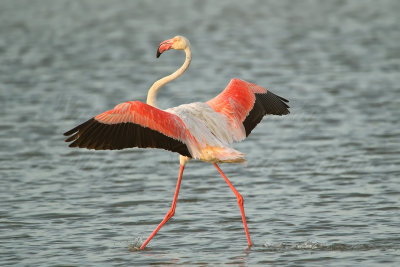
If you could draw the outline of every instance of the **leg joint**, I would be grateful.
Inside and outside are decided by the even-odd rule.
[[[175,208],[171,208],[167,213],[166,215],[166,219],[168,220],[172,217],[174,216],[175,212]]]
[[[238,192],[237,197],[238,204],[242,206],[244,203],[244,199],[240,193],[239,194]]]

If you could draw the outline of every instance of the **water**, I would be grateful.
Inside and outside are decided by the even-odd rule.
[[[397,266],[400,261],[400,141],[400,58],[400,1],[125,1],[2,1],[0,7],[0,266],[72,266],[215,265],[230,264],[242,266],[272,265],[339,266]],[[170,73],[182,63],[184,57],[181,51],[168,51],[156,60],[156,46],[162,41],[177,34],[188,36],[193,48],[193,63],[185,75],[162,90],[159,96],[159,105],[164,108],[188,102],[208,100],[222,90],[232,77],[236,77],[255,82],[290,100],[291,112],[290,116],[265,118],[245,142],[235,145],[238,150],[248,153],[248,166],[222,164],[222,168],[244,197],[250,234],[255,245],[248,250],[235,197],[212,165],[200,162],[190,162],[185,171],[175,216],[150,243],[148,251],[138,252],[129,248],[144,241],[169,209],[178,173],[178,155],[164,151],[154,150],[92,151],[68,148],[61,134],[81,122],[126,100],[135,99],[144,101],[148,89],[154,80]]]

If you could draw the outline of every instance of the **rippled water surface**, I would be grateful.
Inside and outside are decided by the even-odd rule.
[[[400,17],[400,1],[154,1],[27,1],[1,0],[0,5],[0,266],[82,266],[213,265],[231,264],[241,266],[272,265],[341,266],[398,266],[400,259]],[[185,35],[192,42],[193,62],[185,75],[164,88],[158,96],[162,109],[193,101],[206,101],[220,92],[233,77],[255,82],[290,100],[291,115],[265,118],[245,142],[234,146],[247,154],[248,166],[222,164],[222,168],[244,198],[250,234],[255,245],[246,250],[246,239],[235,197],[213,166],[202,162],[190,162],[185,171],[175,216],[150,243],[146,251],[134,251],[161,220],[171,203],[179,168],[178,155],[162,150],[92,151],[68,148],[61,133],[125,100],[144,100],[153,81],[175,70],[185,60],[182,51],[168,51],[156,60],[155,55],[159,42],[178,34]]]

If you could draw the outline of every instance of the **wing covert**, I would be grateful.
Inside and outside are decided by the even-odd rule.
[[[113,109],[100,114],[77,126],[63,134],[70,137],[64,141],[71,142],[70,147],[76,147],[100,150],[111,150],[135,147],[144,148],[148,147],[164,149],[175,152],[185,156],[191,157],[189,149],[185,142],[191,137],[184,124],[178,116],[138,101],[128,101],[118,105]]]
[[[223,114],[230,119],[231,123],[236,127],[244,127],[246,132],[247,137],[255,127],[262,119],[266,114],[277,115],[285,115],[290,113],[289,108],[287,104],[288,100],[276,95],[269,91],[257,85],[238,79],[232,79],[224,91],[209,101],[207,103],[216,111]]]

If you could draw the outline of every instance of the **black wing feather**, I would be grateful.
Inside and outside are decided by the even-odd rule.
[[[266,114],[275,115],[285,115],[290,113],[289,107],[286,103],[290,101],[282,97],[276,95],[269,91],[266,93],[256,93],[255,95],[256,99],[252,110],[251,110],[246,118],[243,122],[246,132],[247,137],[255,127],[262,119]]]
[[[134,147],[144,148],[148,147],[155,148],[159,148],[182,154],[180,155],[191,157],[191,155],[186,145],[180,141],[167,136],[159,132],[143,126],[133,123],[129,123],[105,124],[98,121],[94,118],[92,118],[63,134],[70,137],[65,140],[67,142],[73,142],[68,146],[100,150],[117,150]]]

